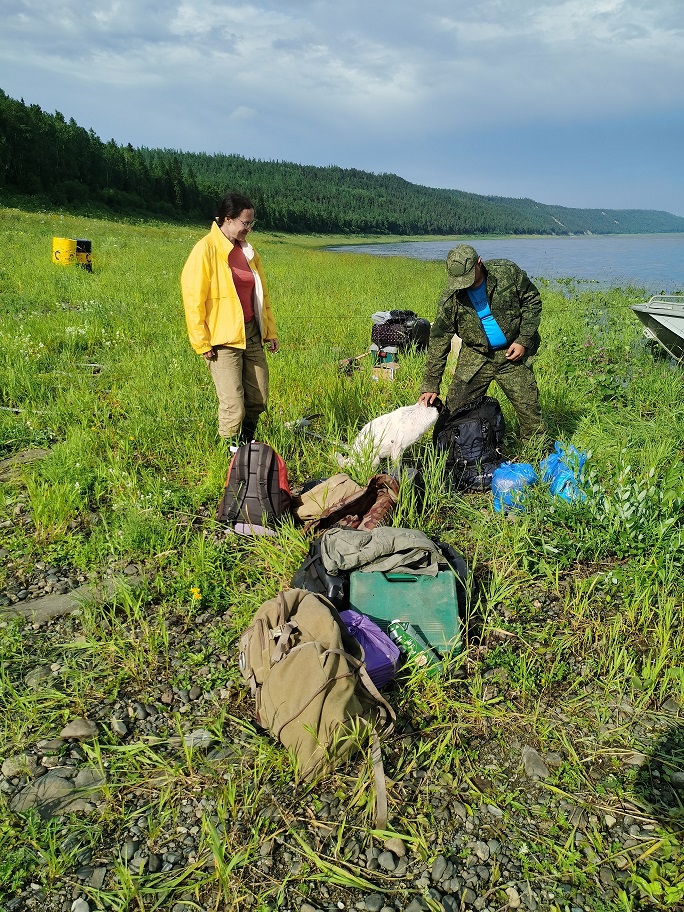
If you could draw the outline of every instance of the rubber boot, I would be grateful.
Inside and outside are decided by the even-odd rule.
[[[257,422],[245,419],[242,424],[239,439],[241,444],[249,443],[253,441],[255,436]]]

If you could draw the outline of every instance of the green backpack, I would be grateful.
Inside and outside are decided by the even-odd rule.
[[[388,734],[393,728],[395,713],[370,679],[364,665],[362,647],[348,633],[334,606],[323,596],[301,589],[289,589],[281,592],[258,609],[251,624],[241,637],[239,663],[243,677],[249,682],[255,701],[258,722],[296,756],[303,779],[310,779],[348,757],[359,747],[358,731],[370,728],[376,791],[376,825],[383,830],[387,822],[386,786],[377,733]]]

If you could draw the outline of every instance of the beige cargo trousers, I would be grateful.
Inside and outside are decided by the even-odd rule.
[[[214,346],[217,357],[212,361],[207,361],[218,397],[218,429],[220,437],[229,438],[238,435],[243,425],[253,433],[259,417],[267,406],[269,377],[268,368],[257,319],[245,323],[246,349],[218,345]]]

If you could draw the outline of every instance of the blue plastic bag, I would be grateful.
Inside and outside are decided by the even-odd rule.
[[[587,458],[586,454],[581,453],[572,445],[564,445],[559,441],[555,441],[555,451],[543,460],[540,464],[542,480],[550,485],[550,493],[569,502],[584,500],[586,496],[579,486],[582,480],[582,471]]]
[[[524,489],[538,480],[538,476],[533,466],[528,463],[521,463],[503,462],[494,472],[492,478],[492,491],[494,498],[494,511],[499,512],[514,509],[523,510],[521,502],[524,496]]]

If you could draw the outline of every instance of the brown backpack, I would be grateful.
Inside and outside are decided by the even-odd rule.
[[[320,482],[299,495],[294,495],[292,499],[292,510],[299,521],[305,523],[319,518],[321,514],[344,499],[363,491],[364,487],[356,483],[346,473],[339,473]]]
[[[363,651],[356,640],[349,635],[334,606],[323,596],[301,589],[292,589],[281,592],[258,609],[251,624],[241,638],[239,662],[243,677],[249,682],[256,704],[257,721],[295,755],[303,779],[310,779],[350,756],[359,746],[359,733],[370,728],[376,791],[376,825],[383,830],[387,822],[386,787],[379,748],[378,731],[387,734],[393,729],[395,713],[368,676],[363,659]]]
[[[370,530],[380,526],[391,524],[391,516],[398,500],[399,490],[399,483],[394,477],[384,474],[378,474],[371,477],[366,487],[346,497],[324,510],[318,518],[311,521],[304,527],[304,532],[314,530],[317,535],[332,527],[342,527],[363,530]]]

